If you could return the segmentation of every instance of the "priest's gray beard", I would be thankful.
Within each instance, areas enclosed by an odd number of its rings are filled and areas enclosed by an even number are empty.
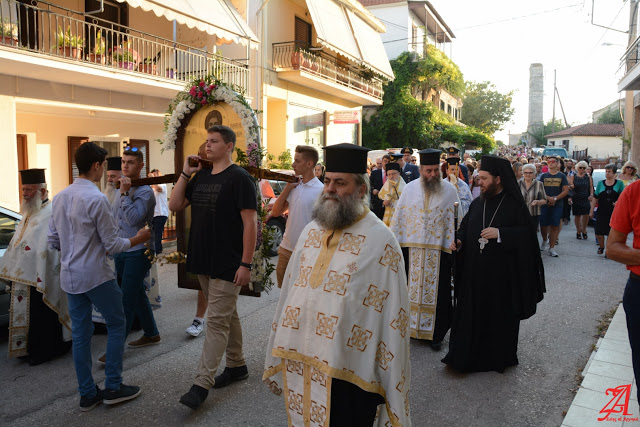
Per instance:
[[[422,185],[425,194],[437,194],[441,190],[443,183],[440,172],[438,174],[426,180],[422,175],[420,178]]]
[[[24,216],[28,216],[37,212],[38,212],[42,205],[42,201],[37,195],[29,200],[23,199],[21,203],[20,209],[20,213]]]
[[[363,201],[358,191],[342,198],[336,194],[323,193],[315,200],[312,212],[312,218],[318,222],[323,227],[327,229],[343,229],[355,223],[357,219],[364,211],[364,206]]]
[[[105,189],[103,191],[103,195],[104,193],[107,197],[111,205],[114,203],[117,192],[114,183],[108,182],[107,181]]]

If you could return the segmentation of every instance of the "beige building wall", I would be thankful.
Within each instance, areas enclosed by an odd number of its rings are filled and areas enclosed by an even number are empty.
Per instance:
[[[166,151],[161,153],[162,146],[153,140],[163,137],[163,122],[152,123],[133,120],[111,119],[95,119],[83,117],[63,117],[50,114],[22,113],[18,112],[16,122],[16,133],[33,135],[28,139],[29,147],[29,168],[47,168],[47,177],[49,188],[53,196],[69,185],[68,136],[87,136],[91,135],[129,137],[135,139],[149,139],[149,169],[158,168],[164,173],[172,173],[174,168],[173,159],[173,151]],[[32,157],[31,152],[35,148],[36,157]],[[15,151],[15,141],[13,145]]]
[[[588,155],[593,158],[602,159],[607,159],[611,157],[620,157],[622,149],[622,142],[621,138],[617,137],[587,136],[575,136],[570,138],[570,145],[571,151],[588,149]]]
[[[0,149],[2,153],[0,157],[0,184],[0,205],[15,211],[19,211],[19,184],[17,171],[18,167],[16,131],[16,105],[13,97],[5,96],[0,96]]]

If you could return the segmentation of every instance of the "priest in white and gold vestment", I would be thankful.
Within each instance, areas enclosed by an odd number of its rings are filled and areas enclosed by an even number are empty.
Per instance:
[[[4,255],[0,260],[0,283],[11,286],[11,298],[8,349],[9,357],[19,357],[25,359],[32,365],[37,365],[67,352],[71,346],[71,321],[68,313],[67,296],[60,288],[60,256],[58,251],[49,248],[47,242],[48,225],[52,207],[48,197],[45,181],[44,169],[21,170],[23,199],[21,203],[22,220],[16,229]]]
[[[440,150],[427,149],[419,152],[421,178],[406,185],[398,202],[390,227],[401,246],[408,274],[410,306],[410,325],[412,338],[430,340],[433,350],[439,350],[452,321],[451,278],[451,252],[450,245],[454,237],[454,203],[459,201],[456,189],[448,181],[442,180],[440,168]]]
[[[390,230],[367,208],[369,191],[366,173],[366,149],[352,144],[339,144],[325,148],[326,173],[324,190],[314,205],[313,220],[302,232],[287,268],[267,350],[263,380],[275,394],[284,396],[290,426],[345,426],[377,425],[410,426],[409,401],[408,396],[411,376],[409,354],[409,306],[405,272],[400,247]]]

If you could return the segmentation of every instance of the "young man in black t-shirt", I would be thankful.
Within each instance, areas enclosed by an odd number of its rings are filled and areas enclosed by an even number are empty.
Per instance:
[[[220,388],[247,377],[248,373],[242,350],[242,331],[236,307],[240,287],[249,283],[251,264],[256,242],[257,224],[257,207],[256,190],[253,180],[246,171],[232,162],[232,154],[235,146],[236,136],[232,129],[226,126],[216,125],[209,128],[205,151],[207,158],[213,162],[213,169],[189,166],[189,158],[185,162],[182,173],[172,192],[169,206],[172,211],[180,211],[191,205],[191,224],[188,248],[187,271],[197,276],[208,303],[206,333],[201,357],[194,383],[190,390],[180,398],[180,402],[194,410],[207,398],[209,388]],[[222,374],[213,377],[226,350],[226,367]],[[199,159],[198,155],[188,157]]]

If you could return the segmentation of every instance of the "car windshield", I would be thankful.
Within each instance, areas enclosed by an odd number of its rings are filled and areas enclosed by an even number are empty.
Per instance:
[[[598,169],[594,171],[592,176],[594,188],[597,188],[597,183],[605,179],[605,170],[603,169]]]
[[[563,149],[545,149],[544,151],[544,155],[549,156],[555,156],[559,155],[563,157],[566,157],[567,155],[566,151]]]
[[[8,246],[10,242],[14,235],[17,226],[19,222],[18,220],[4,213],[0,212],[0,249],[3,253]]]

